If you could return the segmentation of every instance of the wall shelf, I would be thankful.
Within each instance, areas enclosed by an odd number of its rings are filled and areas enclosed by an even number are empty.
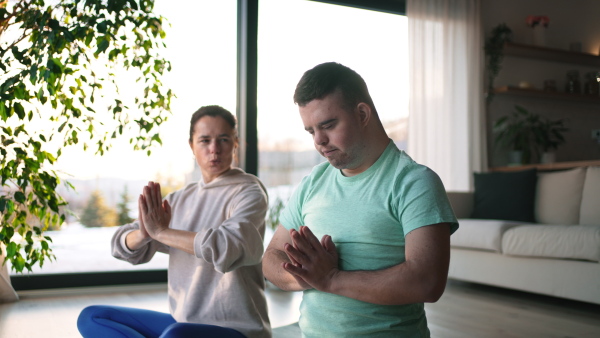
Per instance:
[[[573,94],[562,92],[545,91],[536,89],[527,89],[511,86],[502,86],[494,89],[494,94],[501,95],[506,95],[523,96],[539,98],[556,99],[566,100],[579,102],[598,103],[600,104],[600,95],[596,96],[579,94]]]
[[[535,168],[540,171],[545,171],[562,170],[575,168],[580,167],[596,166],[600,166],[600,160],[593,160],[589,161],[581,161],[561,162],[541,164],[533,164],[516,166],[494,167],[489,169],[490,172],[502,172],[517,171]]]
[[[504,54],[508,56],[513,56],[538,59],[548,61],[577,64],[583,66],[600,67],[600,56],[592,54],[579,52],[574,52],[566,50],[552,48],[548,48],[528,45],[513,43],[506,43],[504,46]]]

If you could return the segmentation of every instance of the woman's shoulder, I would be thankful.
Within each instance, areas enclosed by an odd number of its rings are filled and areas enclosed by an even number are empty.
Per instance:
[[[231,185],[244,185],[257,186],[263,188],[265,187],[258,177],[250,173],[246,173],[243,169],[234,167],[225,174],[217,179],[213,182],[211,182],[214,186]]]

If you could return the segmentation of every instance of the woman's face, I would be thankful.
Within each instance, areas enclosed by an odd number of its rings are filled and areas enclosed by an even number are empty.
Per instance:
[[[238,143],[237,137],[235,131],[222,117],[216,116],[202,116],[195,124],[190,146],[203,175],[204,182],[208,183],[227,171],[231,168],[234,152],[237,147]]]

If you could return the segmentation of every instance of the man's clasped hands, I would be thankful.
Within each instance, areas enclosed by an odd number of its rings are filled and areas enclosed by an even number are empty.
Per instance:
[[[333,282],[340,272],[338,265],[338,255],[336,247],[330,235],[324,235],[320,242],[317,238],[307,226],[301,226],[299,230],[291,229],[289,232],[292,240],[292,244],[284,243],[284,250],[291,263],[283,263],[283,268],[292,275],[303,289],[308,289],[313,288],[320,291],[331,292],[333,288]]]

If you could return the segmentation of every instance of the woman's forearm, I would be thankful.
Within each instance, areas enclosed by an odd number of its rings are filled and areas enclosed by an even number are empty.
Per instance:
[[[149,237],[145,237],[139,229],[137,229],[128,233],[126,237],[125,242],[126,245],[129,250],[134,251],[139,249],[149,242]]]
[[[154,239],[172,248],[178,249],[193,255],[195,254],[194,249],[194,240],[197,233],[195,232],[168,228],[161,231]]]

